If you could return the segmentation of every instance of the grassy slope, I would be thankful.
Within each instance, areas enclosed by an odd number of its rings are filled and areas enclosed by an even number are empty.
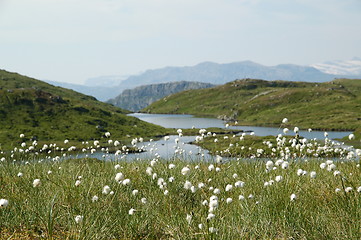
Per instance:
[[[361,119],[360,111],[361,107],[361,80],[355,80],[341,79],[330,82],[322,83],[291,82],[283,81],[268,81],[247,79],[245,80],[239,80],[209,89],[192,90],[172,95],[161,100],[144,109],[143,112],[160,113],[176,113],[181,114],[186,113],[201,116],[217,117],[224,115],[238,120],[239,124],[244,125],[279,126],[283,118],[286,117],[290,119],[293,126],[298,126],[302,128],[353,130],[360,127]]]
[[[80,141],[95,139],[99,139],[107,131],[111,132],[113,139],[121,139],[128,135],[135,137],[141,136],[143,137],[164,134],[164,129],[158,126],[146,123],[132,117],[125,116],[126,111],[98,101],[95,98],[81,94],[71,90],[53,86],[43,82],[27,77],[21,75],[0,70],[0,122],[1,126],[0,133],[0,140],[2,147],[11,145],[14,141],[20,141],[19,134],[23,132],[28,139],[34,137],[41,141],[62,141],[67,138],[71,140]]]

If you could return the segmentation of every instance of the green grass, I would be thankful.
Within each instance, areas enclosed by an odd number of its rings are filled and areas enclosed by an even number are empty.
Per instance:
[[[238,121],[239,125],[279,126],[283,118],[287,117],[293,125],[305,129],[311,128],[315,130],[355,130],[361,127],[361,117],[359,109],[361,109],[361,80],[339,79],[330,82],[320,83],[295,82],[279,81],[270,81],[247,79],[235,81],[209,89],[191,90],[172,95],[162,99],[142,110],[143,112],[158,113],[192,114],[196,116],[219,117]],[[360,141],[360,135],[356,138]]]
[[[0,174],[1,198],[9,199],[9,205],[5,208],[0,208],[0,234],[7,237],[14,236],[24,239],[248,239],[360,239],[360,221],[361,193],[356,192],[357,187],[361,185],[361,172],[357,162],[336,163],[338,169],[343,173],[335,178],[332,173],[319,167],[321,161],[295,162],[291,161],[288,170],[279,168],[266,173],[264,161],[234,161],[214,165],[220,168],[219,172],[208,170],[209,164],[174,161],[175,169],[169,169],[167,161],[160,160],[153,164],[152,171],[157,177],[147,176],[146,169],[151,166],[149,161],[133,162],[119,162],[121,168],[117,170],[113,167],[118,163],[86,159],[71,160],[60,162],[39,162],[20,157],[17,162],[7,161],[0,163]],[[202,206],[202,201],[207,200],[214,194],[209,187],[220,188],[218,208],[214,212],[215,218],[207,220],[209,206]],[[130,185],[124,186],[113,179],[118,171],[131,180]],[[308,171],[317,171],[317,177],[313,179],[308,175],[300,176],[296,174],[298,168]],[[235,184],[236,180],[245,182],[244,187],[225,191],[226,184]],[[274,180],[277,175],[283,176],[283,181],[264,188],[264,182]],[[189,180],[197,189],[194,193],[184,188],[184,183]],[[102,195],[102,190],[105,185],[109,185],[114,194]],[[353,186],[353,191],[346,193],[342,190],[336,194],[335,189]],[[181,169],[187,165],[190,169],[189,175],[181,175]],[[38,177],[42,184],[34,189],[31,183]],[[81,215],[85,218],[79,225],[74,220],[77,215]],[[167,183],[161,189],[157,183],[161,177]],[[209,227],[215,227],[218,233],[209,233]],[[193,215],[190,224],[186,220],[187,214]],[[294,193],[298,198],[294,201],[290,201],[290,196]],[[137,209],[133,215],[127,214],[131,208]],[[233,203],[226,204],[226,198],[233,198]],[[98,201],[92,202],[93,195],[100,197]],[[73,185],[82,176],[80,186]],[[201,182],[206,186],[200,189],[196,186]],[[136,196],[131,193],[134,189],[140,190]],[[147,203],[143,204],[140,198],[147,198]],[[168,182],[169,177],[175,177],[174,182]],[[26,160],[30,160],[30,164],[20,164]],[[18,172],[22,172],[24,177],[17,177]],[[246,200],[239,200],[239,195],[243,195]],[[203,224],[203,228],[199,229],[198,224]],[[251,193],[255,198],[247,198]],[[164,190],[170,192],[166,196]]]
[[[126,116],[127,111],[121,109],[108,104],[97,101],[95,98],[78,93],[71,90],[53,86],[38,80],[17,74],[0,70],[0,125],[1,123],[0,135],[1,149],[9,149],[20,143],[19,134],[25,134],[25,140],[33,139],[44,142],[52,141],[61,143],[65,139],[80,142],[100,138],[106,132],[111,132],[113,139],[125,140],[140,136],[145,137],[149,137],[160,136],[166,134],[166,130],[162,127],[147,123],[133,117]]]

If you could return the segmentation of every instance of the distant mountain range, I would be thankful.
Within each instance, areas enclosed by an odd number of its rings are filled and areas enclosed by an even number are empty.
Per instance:
[[[193,89],[209,88],[215,86],[215,85],[207,83],[182,81],[180,82],[171,82],[158,84],[154,84],[141,86],[131,89],[126,89],[119,95],[115,98],[108,101],[110,103],[118,107],[132,111],[136,112],[146,107],[152,103],[166,96],[183,91]]]
[[[64,88],[71,89],[80,93],[95,97],[96,99],[104,102],[120,94],[123,90],[123,89],[117,86],[118,87],[104,85],[104,86],[85,85],[75,84],[45,80],[44,81],[52,85],[57,86]]]
[[[354,58],[353,60],[347,61],[337,61],[320,64],[316,64],[312,66],[303,66],[288,64],[283,64],[275,66],[266,66],[249,61],[221,64],[210,62],[204,62],[194,66],[176,67],[168,67],[146,71],[141,74],[127,77],[117,76],[100,77],[91,79],[84,85],[78,85],[50,82],[52,84],[63,87],[72,89],[82,93],[96,97],[98,100],[105,101],[114,98],[124,90],[144,85],[183,81],[202,82],[214,84],[223,84],[237,79],[252,78],[268,80],[282,80],[312,82],[321,82],[330,81],[336,78],[361,78],[361,65],[359,66],[360,59]]]

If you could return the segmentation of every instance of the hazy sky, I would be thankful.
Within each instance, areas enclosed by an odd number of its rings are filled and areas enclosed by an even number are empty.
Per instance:
[[[37,78],[63,82],[82,83],[88,78],[106,75],[122,75],[135,74],[145,70],[170,66],[189,66],[205,61],[211,61],[221,63],[249,60],[266,65],[275,65],[283,63],[306,65],[331,60],[348,60],[355,56],[361,57],[361,0],[0,0],[0,68]]]

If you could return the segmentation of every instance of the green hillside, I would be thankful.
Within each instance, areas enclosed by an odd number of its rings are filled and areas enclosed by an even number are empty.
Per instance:
[[[2,147],[11,145],[23,140],[18,139],[21,133],[25,134],[26,140],[33,139],[40,141],[62,141],[66,139],[77,141],[83,141],[102,138],[105,132],[111,132],[111,139],[124,139],[128,134],[128,138],[135,137],[149,137],[164,134],[165,130],[161,127],[143,122],[135,118],[126,116],[127,111],[115,107],[109,104],[103,103],[90,96],[84,95],[71,90],[53,86],[44,82],[14,73],[0,70],[0,142]]]
[[[164,98],[143,109],[143,112],[158,113],[192,114],[197,116],[214,117],[218,117],[230,120],[237,120],[240,125],[279,126],[283,118],[286,117],[290,120],[290,126],[297,126],[301,128],[306,128],[330,130],[354,130],[361,127],[361,80],[338,79],[330,82],[320,83],[297,82],[283,81],[269,81],[248,79],[234,81],[221,86],[214,87],[209,89],[191,90],[172,95]]]

